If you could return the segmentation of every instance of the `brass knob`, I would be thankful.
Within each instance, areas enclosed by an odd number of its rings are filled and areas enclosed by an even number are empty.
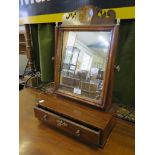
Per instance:
[[[76,132],[76,134],[79,138],[80,134],[80,132],[79,128]]]
[[[114,67],[117,71],[118,73],[120,70],[120,66],[118,65],[114,65]]]
[[[44,121],[48,120],[47,119],[47,115],[44,115],[43,118]]]

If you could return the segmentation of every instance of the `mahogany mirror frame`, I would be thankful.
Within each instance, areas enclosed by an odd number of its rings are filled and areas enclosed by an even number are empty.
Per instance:
[[[115,24],[111,25],[82,25],[74,26],[60,26],[56,28],[56,38],[55,59],[55,74],[54,78],[55,82],[54,91],[55,93],[81,102],[90,105],[101,108],[105,108],[105,106],[109,106],[110,103],[107,103],[109,99],[108,100],[109,96],[111,99],[112,95],[112,83],[114,82],[110,81],[114,78],[112,78],[114,69],[114,63],[116,50],[117,46],[118,36],[118,32],[119,26]],[[98,31],[111,31],[111,40],[109,50],[108,59],[106,68],[104,76],[104,83],[102,87],[101,98],[98,102],[92,101],[92,99],[88,99],[77,96],[73,94],[72,95],[65,93],[59,89],[60,81],[61,64],[62,58],[61,59],[62,54],[63,42],[63,35],[67,30],[67,32],[72,31],[91,31],[89,32]]]

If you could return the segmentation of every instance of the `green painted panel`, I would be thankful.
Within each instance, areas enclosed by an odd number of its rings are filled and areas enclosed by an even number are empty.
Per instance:
[[[135,102],[135,21],[133,20],[123,20],[125,21],[121,21],[120,28],[119,37],[118,50],[117,48],[116,64],[120,64],[120,72],[115,72],[114,84],[113,93],[113,102],[117,103],[130,104],[134,104]]]

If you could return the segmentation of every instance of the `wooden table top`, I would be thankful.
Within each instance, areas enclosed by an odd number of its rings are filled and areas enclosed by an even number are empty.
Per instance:
[[[60,132],[55,129],[53,129],[44,124],[34,117],[33,106],[35,105],[36,101],[36,97],[38,93],[37,91],[29,88],[20,91],[20,106],[19,104],[20,110],[19,112],[20,116],[19,128],[20,132],[20,142],[19,147],[20,155],[134,155],[135,153],[135,129],[134,124],[124,121],[117,119],[116,120],[116,124],[105,145],[104,148],[93,148],[70,137]]]

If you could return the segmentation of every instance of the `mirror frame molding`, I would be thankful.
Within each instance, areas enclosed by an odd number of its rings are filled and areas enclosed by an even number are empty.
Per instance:
[[[55,80],[54,91],[55,93],[81,102],[90,105],[101,108],[107,109],[111,104],[112,96],[113,76],[114,68],[114,64],[116,52],[117,45],[118,39],[118,34],[119,26],[115,24],[111,24],[113,25],[82,25],[74,26],[76,25],[70,26],[60,26],[56,27],[55,35],[56,33],[55,44],[56,48],[55,49],[55,69],[54,82]],[[63,33],[66,31],[93,31],[111,31],[112,33],[110,46],[109,51],[107,64],[104,78],[105,78],[104,83],[102,89],[101,95],[101,99],[97,102],[93,101],[91,101],[92,99],[83,98],[72,94],[65,93],[59,89],[60,81],[59,82],[60,77],[61,67],[61,63],[62,59],[61,59],[63,43]]]

